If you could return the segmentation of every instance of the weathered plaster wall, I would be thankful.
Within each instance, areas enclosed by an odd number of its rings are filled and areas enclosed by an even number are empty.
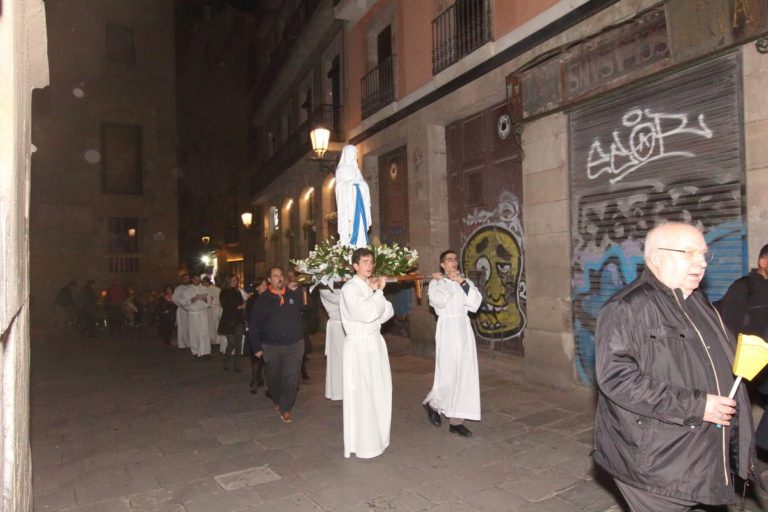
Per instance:
[[[48,82],[47,46],[44,8],[41,0],[13,0],[3,3],[0,25],[0,270],[0,377],[2,381],[0,421],[2,465],[0,469],[0,511],[31,511],[31,458],[29,436],[29,247],[28,229],[30,158],[33,148],[30,135],[31,101],[32,89],[46,86]]]
[[[745,158],[746,162],[746,186],[747,220],[749,252],[748,258],[750,266],[755,266],[760,248],[768,242],[768,169],[768,146],[765,142],[768,137],[768,101],[766,101],[766,84],[768,84],[768,55],[758,53],[753,42],[742,47],[743,65]]]

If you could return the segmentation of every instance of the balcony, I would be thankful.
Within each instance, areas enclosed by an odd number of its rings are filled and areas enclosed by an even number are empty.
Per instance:
[[[331,129],[330,141],[335,142],[340,142],[340,109],[328,104],[323,104],[313,111],[312,117],[300,125],[297,129],[290,133],[285,141],[278,147],[273,155],[264,161],[251,181],[251,193],[256,194],[259,190],[267,185],[276,178],[286,169],[307,155],[312,150],[309,133],[315,123],[321,120]]]
[[[361,114],[363,119],[369,117],[380,109],[394,101],[395,97],[394,84],[394,57],[392,56],[383,60],[362,78],[361,82],[362,96]]]
[[[432,22],[432,71],[434,76],[492,39],[492,34],[490,20],[490,0],[457,0],[457,2],[438,15]]]

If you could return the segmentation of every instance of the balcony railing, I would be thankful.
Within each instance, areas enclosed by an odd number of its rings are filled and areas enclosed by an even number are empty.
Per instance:
[[[257,193],[259,189],[270,183],[286,169],[305,156],[311,151],[309,132],[317,121],[322,121],[331,131],[330,141],[335,142],[340,141],[340,108],[327,104],[322,104],[314,110],[311,117],[290,134],[286,140],[276,150],[274,154],[265,161],[259,168],[251,183],[252,193]]]
[[[436,17],[432,22],[432,71],[434,75],[445,69],[492,39],[490,20],[490,0],[458,0],[456,2]]]
[[[367,118],[385,106],[394,101],[395,97],[394,84],[394,57],[392,56],[379,62],[378,66],[373,69],[364,76],[361,81],[362,95],[362,103],[361,107],[363,119]]]

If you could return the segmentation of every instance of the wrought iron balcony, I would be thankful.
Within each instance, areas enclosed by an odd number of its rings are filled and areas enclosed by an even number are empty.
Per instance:
[[[394,101],[395,97],[394,84],[394,55],[379,62],[378,66],[369,71],[361,80],[362,98],[361,110],[363,119],[367,118],[385,106]]]
[[[432,22],[432,71],[434,76],[492,39],[490,8],[490,0],[458,0],[436,17]]]

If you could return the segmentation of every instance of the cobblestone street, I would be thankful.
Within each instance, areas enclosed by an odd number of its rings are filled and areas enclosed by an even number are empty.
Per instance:
[[[324,362],[321,348],[309,356],[310,383],[302,386],[294,411],[295,423],[283,425],[260,389],[258,396],[248,393],[249,372],[223,372],[219,358],[197,360],[183,352],[142,335],[85,339],[67,332],[38,332],[32,334],[32,422],[33,486],[36,511],[118,512],[415,511],[621,511],[604,477],[595,478],[590,457],[594,398],[587,390],[569,394],[525,384],[511,372],[505,378],[487,371],[482,377],[483,422],[467,424],[476,433],[472,439],[464,439],[429,424],[420,403],[432,383],[432,361],[407,355],[391,355],[394,390],[391,447],[381,456],[372,460],[343,459],[341,403],[324,400]]]

